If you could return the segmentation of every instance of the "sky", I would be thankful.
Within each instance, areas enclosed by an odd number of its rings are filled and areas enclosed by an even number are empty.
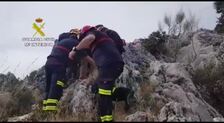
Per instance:
[[[5,74],[10,71],[18,77],[22,79],[32,71],[37,69],[44,65],[47,59],[46,57],[50,54],[52,47],[25,47],[22,38],[27,37],[32,37],[36,30],[32,29],[32,24],[35,23],[35,18],[42,18],[45,23],[44,28],[41,29],[46,35],[46,37],[51,37],[58,38],[59,34],[69,31],[72,28],[80,28],[85,25],[93,25],[102,24],[109,28],[117,31],[123,39],[124,39],[128,42],[132,42],[136,39],[148,37],[150,33],[158,29],[158,22],[163,20],[164,15],[166,14],[174,16],[177,11],[181,9],[188,13],[189,11],[195,15],[199,20],[199,27],[210,29],[214,29],[218,16],[213,6],[213,2],[0,2],[0,38],[1,36],[0,45],[0,73]],[[38,33],[36,37],[40,36]]]

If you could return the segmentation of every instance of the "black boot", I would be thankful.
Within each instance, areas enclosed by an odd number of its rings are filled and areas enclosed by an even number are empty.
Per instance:
[[[127,112],[134,103],[135,103],[136,99],[134,96],[134,91],[131,90],[131,89],[123,87],[120,87],[116,88],[113,94],[113,101],[124,101],[125,103],[124,110]]]
[[[133,105],[136,101],[136,99],[134,95],[134,91],[130,90],[129,90],[127,95],[125,99],[125,107],[124,108],[126,112],[130,109],[130,107],[134,106]]]

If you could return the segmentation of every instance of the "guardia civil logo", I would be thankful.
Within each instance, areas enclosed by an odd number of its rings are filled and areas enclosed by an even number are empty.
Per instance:
[[[48,47],[48,46],[52,47],[54,44],[55,38],[53,37],[49,37],[45,31],[47,31],[44,29],[49,28],[45,25],[47,24],[44,20],[43,18],[39,17],[37,18],[35,18],[31,24],[30,32],[31,30],[33,34],[28,37],[23,37],[22,40],[24,42],[24,46],[27,47]]]
[[[43,31],[45,23],[45,21],[44,23],[42,18],[38,18],[34,21],[37,23],[33,23],[33,27],[32,28],[36,31],[33,35],[33,37],[37,35],[35,34],[38,34],[43,37],[45,36],[45,33]],[[38,25],[39,23],[39,27]]]

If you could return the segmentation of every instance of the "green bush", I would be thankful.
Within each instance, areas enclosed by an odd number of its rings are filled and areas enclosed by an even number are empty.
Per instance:
[[[152,54],[156,56],[157,55],[165,53],[166,51],[165,45],[164,45],[166,41],[167,37],[166,33],[164,32],[160,33],[162,32],[157,31],[155,32],[154,32],[151,34],[150,35],[148,38],[144,39],[140,39],[142,42],[143,47]]]
[[[217,26],[216,24],[215,31],[217,31],[219,33],[224,33],[224,2],[222,1],[216,1],[215,3],[214,1],[214,6],[216,10],[217,15],[218,14],[221,14],[217,21]]]

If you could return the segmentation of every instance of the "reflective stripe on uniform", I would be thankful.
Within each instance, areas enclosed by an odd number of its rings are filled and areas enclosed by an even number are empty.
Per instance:
[[[43,100],[43,105],[42,110],[45,111],[46,110],[47,100]]]
[[[47,104],[47,100],[43,100],[43,105],[46,105]]]
[[[102,122],[108,121],[112,121],[113,119],[112,115],[106,115],[101,117],[100,117]]]
[[[113,87],[112,93],[114,93],[114,92],[116,88],[117,87]]]
[[[63,82],[58,80],[57,83],[57,85],[59,85],[63,87],[64,87],[64,83]]]
[[[42,110],[45,111],[46,110],[46,106],[42,107]]]
[[[100,89],[100,87],[98,93],[102,95],[111,95],[111,90]]]
[[[58,104],[58,100],[56,99],[48,99],[47,101],[47,105],[49,103],[53,103]]]
[[[57,106],[46,106],[45,110],[57,111],[56,110],[58,109]]]

